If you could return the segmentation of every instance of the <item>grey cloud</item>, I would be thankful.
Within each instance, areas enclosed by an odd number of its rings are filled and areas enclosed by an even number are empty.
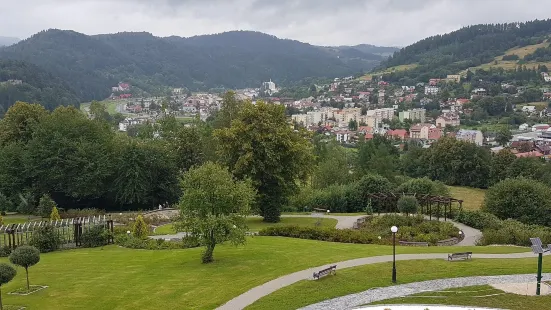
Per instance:
[[[294,39],[314,44],[332,45],[368,43],[383,45],[406,45],[428,36],[448,32],[470,24],[521,21],[547,17],[545,10],[533,9],[548,7],[551,0],[337,0],[140,0],[21,0],[1,4],[0,16],[0,35],[26,37],[43,29],[52,28],[70,29],[89,34],[125,31],[148,31],[160,36],[178,35],[187,36],[240,29],[262,31],[281,37]]]

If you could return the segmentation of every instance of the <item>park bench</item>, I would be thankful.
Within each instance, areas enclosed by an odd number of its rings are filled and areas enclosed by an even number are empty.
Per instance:
[[[313,277],[315,279],[320,279],[320,278],[330,274],[336,274],[336,265],[333,265],[325,269],[321,270],[317,272],[314,272]]]
[[[405,246],[429,246],[429,243],[427,242],[413,242],[403,241],[399,241],[399,244]]]
[[[472,252],[464,252],[462,253],[457,253],[449,254],[448,257],[448,261],[452,261],[456,259],[460,259],[465,260],[472,259]]]

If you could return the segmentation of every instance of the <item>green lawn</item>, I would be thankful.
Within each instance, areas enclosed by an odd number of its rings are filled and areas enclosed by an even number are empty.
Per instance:
[[[311,281],[305,280],[279,290],[259,300],[246,309],[294,309],[325,300],[359,292],[378,287],[391,286],[391,277],[392,263],[382,263],[341,270],[337,270],[336,276],[328,276],[318,281]],[[502,275],[531,273],[536,271],[535,258],[503,260],[488,259],[475,259],[471,261],[449,262],[444,260],[402,261],[397,262],[397,274],[398,284],[416,282],[444,278],[449,278],[467,276]],[[413,303],[422,303],[417,298]],[[526,309],[541,309],[539,308],[522,308]],[[549,272],[548,268],[543,272]],[[434,301],[438,303],[441,299]]]
[[[487,190],[474,188],[453,186],[448,186],[448,188],[452,197],[458,199],[463,200],[463,210],[478,210],[482,207],[486,191]]]
[[[514,310],[537,309],[549,309],[551,302],[551,296],[526,296],[504,293],[500,290],[494,288],[490,286],[474,286],[462,288],[445,290],[448,292],[434,292],[418,294],[410,297],[391,299],[373,304],[383,304],[387,305],[396,304],[431,304],[488,307]],[[435,296],[433,297],[426,297],[424,296]]]
[[[315,227],[318,220],[317,218],[289,218],[283,217],[279,223],[267,223],[263,222],[261,217],[250,217],[245,219],[250,231],[255,232],[267,227],[274,226],[296,225],[297,226],[310,226]],[[175,232],[174,228],[172,224],[169,224],[158,227],[155,231],[156,236],[157,235],[174,234]],[[335,227],[337,223],[337,220],[328,218],[321,218],[320,227]]]
[[[200,264],[201,248],[194,249],[157,251],[128,249],[112,246],[102,248],[74,250],[43,254],[40,263],[29,268],[31,285],[48,285],[47,289],[28,296],[3,295],[5,304],[24,305],[31,309],[99,309],[213,309],[247,290],[283,275],[332,262],[368,256],[385,255],[392,253],[392,247],[384,246],[334,243],[275,237],[257,237],[248,237],[246,246],[236,247],[228,245],[217,246],[214,253],[215,262],[207,265]],[[403,253],[474,251],[478,253],[526,252],[527,248],[505,247],[449,247],[431,247],[425,248],[399,247],[396,252]],[[25,282],[25,274],[23,268],[18,268],[18,274],[12,282],[2,287],[4,293],[23,287]],[[502,268],[503,272],[509,271],[509,262],[504,262]],[[534,269],[534,260],[528,260],[529,270]],[[389,276],[389,272],[380,270],[379,275]],[[459,262],[453,266],[468,266]],[[406,270],[405,265],[401,265],[399,271]],[[373,278],[378,273],[362,277]],[[525,264],[516,264],[518,269]],[[478,271],[484,274],[485,268]],[[331,283],[325,280],[319,283]],[[424,278],[421,273],[417,278]],[[338,280],[343,272],[339,272]]]
[[[3,216],[3,221],[4,225],[13,224],[17,224],[24,223],[29,221],[29,216],[25,215],[5,215],[7,216]],[[40,218],[35,216],[30,216],[31,220],[40,220]]]

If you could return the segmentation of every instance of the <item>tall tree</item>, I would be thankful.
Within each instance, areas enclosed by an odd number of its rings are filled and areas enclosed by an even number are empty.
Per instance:
[[[20,142],[27,143],[31,138],[36,126],[48,113],[43,106],[36,104],[30,104],[23,102],[16,102],[16,104],[10,107],[4,116],[4,118],[0,120],[0,145],[12,142]]]
[[[508,127],[502,127],[496,134],[495,141],[498,143],[502,146],[506,146],[512,138],[512,134]]]
[[[516,160],[516,156],[510,151],[506,149],[504,149],[493,155],[491,160],[490,167],[490,180],[489,185],[497,183],[507,178],[508,176],[508,170],[512,163]]]
[[[192,168],[184,175],[181,184],[184,195],[180,199],[181,222],[176,225],[177,229],[189,233],[191,237],[198,238],[205,247],[205,251],[202,258],[203,263],[209,263],[213,261],[213,252],[217,244],[228,241],[234,244],[241,244],[245,242],[245,233],[247,229],[245,218],[249,213],[254,197],[254,190],[250,184],[244,181],[235,181],[231,173],[225,168],[217,164],[208,162],[201,166]]]
[[[301,132],[296,132],[291,129],[285,116],[284,106],[268,104],[259,101],[255,105],[246,102],[237,117],[233,120],[230,128],[216,130],[214,134],[218,141],[220,158],[229,166],[231,171],[240,179],[251,179],[258,193],[257,204],[258,210],[266,222],[278,222],[280,218],[281,208],[285,203],[289,195],[297,190],[297,181],[304,180],[311,171],[313,161],[312,148],[311,144]]]

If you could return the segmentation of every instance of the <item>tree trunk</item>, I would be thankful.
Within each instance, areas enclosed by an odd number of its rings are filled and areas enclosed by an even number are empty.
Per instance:
[[[1,284],[0,286],[0,310],[3,310],[3,307],[1,293]]]
[[[203,255],[202,260],[203,263],[211,263],[213,260],[213,253],[216,243],[214,236],[214,232],[212,230],[207,234],[209,235],[209,239],[207,241],[206,249]]]
[[[209,242],[205,251],[202,258],[202,262],[206,264],[206,263],[210,263],[213,262],[213,252],[215,247],[215,243],[213,243]]]
[[[26,272],[27,288],[27,292],[31,291],[30,290],[29,278],[28,273],[28,267],[25,267]]]

